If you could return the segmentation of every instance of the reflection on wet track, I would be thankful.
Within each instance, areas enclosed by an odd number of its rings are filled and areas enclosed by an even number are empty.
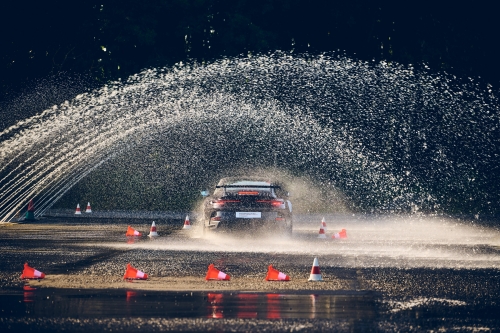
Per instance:
[[[332,294],[307,294],[243,293],[166,292],[131,290],[87,290],[65,289],[36,289],[28,287],[22,290],[0,294],[0,312],[11,317],[56,317],[91,318],[139,317],[188,318],[237,318],[270,319],[300,318],[309,319],[354,319],[364,321],[373,320],[376,316],[375,294],[371,292],[339,292]]]
[[[147,220],[60,219],[47,219],[34,223],[4,225],[0,230],[0,332],[110,332],[140,332],[175,331],[203,332],[250,331],[286,332],[425,331],[494,331],[500,327],[500,278],[500,232],[496,224],[478,224],[449,218],[417,216],[397,217],[345,215],[326,215],[329,239],[318,239],[319,216],[297,216],[292,236],[218,233],[202,235],[196,227],[189,231],[182,230],[182,220],[155,221],[161,237],[125,237],[126,225],[131,225],[146,233],[152,222]],[[31,280],[25,287],[19,278],[25,261],[48,275],[42,281]],[[147,281],[125,282],[122,277],[128,262],[151,276]],[[265,282],[266,271],[270,263],[291,277],[289,282]],[[231,276],[231,281],[204,281],[210,262]],[[314,256],[318,257],[324,282],[307,282]],[[332,239],[331,234],[346,227],[348,239]]]
[[[266,294],[248,293],[207,293],[208,306],[206,307],[209,318],[242,318],[265,319],[300,318],[319,318],[323,319],[344,318],[342,319],[354,318],[364,320],[369,320],[375,318],[375,312],[374,298],[372,293],[357,293],[329,295],[307,294],[278,294],[270,293]]]

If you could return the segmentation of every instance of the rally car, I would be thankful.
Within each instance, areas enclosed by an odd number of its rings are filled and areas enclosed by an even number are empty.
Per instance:
[[[289,199],[289,195],[280,183],[257,177],[238,177],[224,178],[219,181],[211,195],[205,192],[206,197],[203,204],[204,214],[204,221],[203,230],[227,230],[225,231],[236,230],[271,229],[278,230],[291,236],[293,228],[293,224],[292,205]]]

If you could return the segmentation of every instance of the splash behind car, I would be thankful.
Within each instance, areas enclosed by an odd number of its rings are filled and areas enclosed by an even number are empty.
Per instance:
[[[260,229],[276,229],[291,235],[293,226],[292,215],[292,205],[288,198],[288,194],[278,182],[271,182],[264,178],[252,177],[234,177],[221,179],[217,185],[213,194],[205,198],[204,205],[204,230],[237,230]]]

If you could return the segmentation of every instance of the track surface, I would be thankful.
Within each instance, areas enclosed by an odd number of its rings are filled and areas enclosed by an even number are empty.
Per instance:
[[[348,232],[348,240],[317,239],[321,216],[303,215],[296,219],[293,237],[289,238],[269,233],[244,232],[238,235],[212,234],[205,236],[196,227],[182,231],[183,219],[155,220],[160,237],[153,240],[147,237],[127,238],[124,234],[128,224],[147,235],[152,220],[122,217],[110,219],[90,217],[48,217],[36,222],[0,225],[0,284],[0,330],[5,331],[138,331],[209,331],[428,331],[441,329],[447,331],[498,331],[500,326],[500,241],[498,229],[440,217],[396,217],[333,215],[326,216],[328,236],[345,227]],[[19,279],[24,261],[47,274],[46,279],[28,283],[37,290],[23,290],[24,283]],[[127,262],[150,275],[149,281],[124,282],[122,278]],[[290,282],[265,282],[264,278],[269,264],[292,277]],[[231,276],[231,281],[204,281],[205,273],[210,263]],[[307,282],[314,257],[318,257],[324,282]]]

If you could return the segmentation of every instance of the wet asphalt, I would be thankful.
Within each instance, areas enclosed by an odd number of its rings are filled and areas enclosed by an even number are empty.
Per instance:
[[[242,251],[232,243],[220,247],[205,243],[200,234],[182,229],[183,219],[176,218],[156,220],[162,240],[155,243],[145,236],[132,240],[124,236],[124,231],[129,224],[147,233],[151,220],[132,218],[103,218],[47,217],[38,221],[0,226],[0,331],[30,332],[138,332],[175,331],[198,332],[333,332],[352,332],[451,331],[455,332],[500,331],[500,272],[497,266],[500,251],[496,245],[475,243],[452,244],[457,253],[473,257],[467,265],[443,265],[435,253],[442,253],[443,244],[438,242],[427,244],[417,250],[434,265],[407,264],[412,258],[367,252],[366,247],[353,258],[341,247],[358,246],[353,239],[335,249],[331,244],[317,243],[316,233],[299,224],[291,239],[286,242],[252,247],[254,235],[244,235]],[[236,287],[245,277],[255,282],[243,284],[244,289],[216,290],[190,290],[187,284],[185,290],[143,290],[136,288],[94,288],[91,281],[98,276],[114,281],[121,280],[125,266],[129,261],[155,279],[166,277],[191,277],[202,284],[208,264],[212,263],[233,277]],[[24,261],[48,274],[69,276],[85,277],[89,284],[82,288],[38,288],[36,280],[31,283],[34,290],[24,288],[25,283],[19,279]],[[261,287],[269,262],[291,276],[292,283]],[[319,257],[325,283],[306,284],[314,255]],[[296,251],[278,250],[276,246],[289,246],[295,244],[314,244],[313,250]],[[406,242],[395,244],[395,252]],[[479,253],[475,261],[473,253]]]

